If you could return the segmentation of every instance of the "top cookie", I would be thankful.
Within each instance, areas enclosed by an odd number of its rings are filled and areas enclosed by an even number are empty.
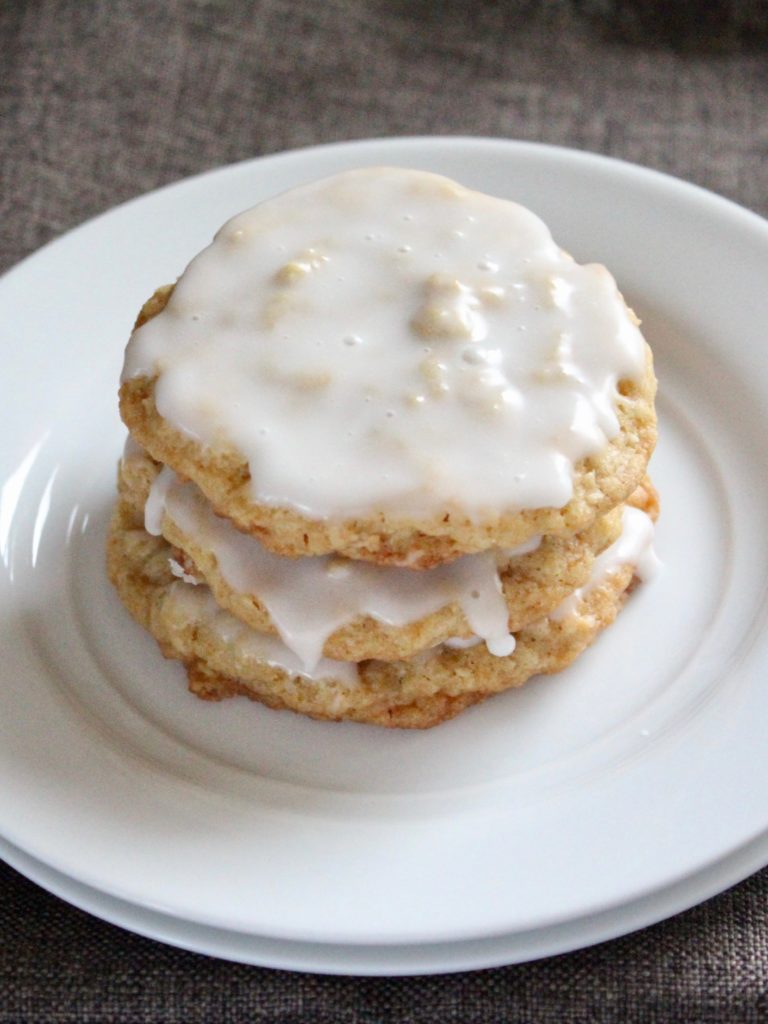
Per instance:
[[[466,553],[522,543],[538,533],[574,533],[628,496],[642,477],[655,442],[654,381],[650,353],[610,274],[600,266],[579,266],[556,245],[541,220],[517,204],[476,193],[434,174],[377,167],[352,171],[286,193],[232,219],[187,269],[173,289],[161,289],[145,307],[127,349],[121,392],[121,414],[132,433],[153,456],[196,482],[218,511],[283,555],[339,553],[376,562],[427,567]]]

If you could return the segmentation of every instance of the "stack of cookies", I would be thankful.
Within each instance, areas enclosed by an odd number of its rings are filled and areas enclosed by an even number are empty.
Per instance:
[[[110,528],[109,574],[128,610],[156,638],[164,655],[184,662],[192,691],[209,700],[239,694],[316,717],[406,727],[429,727],[494,694],[567,666],[615,618],[633,580],[652,571],[656,496],[645,471],[656,440],[655,385],[650,350],[606,269],[579,265],[558,247],[538,217],[514,203],[473,192],[437,175],[391,168],[350,171],[278,196],[229,221],[174,285],[159,289],[142,310],[127,350],[120,396],[121,413],[130,433],[119,471],[119,498]]]

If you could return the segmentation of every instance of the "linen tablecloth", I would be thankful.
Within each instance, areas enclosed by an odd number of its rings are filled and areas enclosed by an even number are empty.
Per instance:
[[[7,1],[0,8],[0,269],[5,269],[48,240],[118,202],[189,174],[252,156],[318,142],[404,134],[473,134],[542,141],[602,152],[676,174],[768,214],[768,8],[763,0],[701,3],[453,0],[260,0],[252,3],[221,0]],[[306,1021],[312,1024],[394,1021],[679,1022],[768,1021],[768,870],[683,915],[627,937],[549,960],[487,971],[428,978],[358,979],[303,975],[232,964],[166,947],[90,918],[0,864],[0,1022],[127,1022]]]

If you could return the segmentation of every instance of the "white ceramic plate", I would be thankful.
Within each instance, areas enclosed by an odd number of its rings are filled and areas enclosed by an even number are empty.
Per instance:
[[[515,963],[588,946],[642,927],[689,907],[747,875],[768,861],[768,833],[763,834],[720,862],[638,900],[607,911],[544,928],[461,942],[407,945],[345,945],[329,943],[295,942],[196,924],[123,901],[70,879],[0,838],[0,856],[32,880],[81,909],[134,932],[188,950],[248,964],[315,973],[359,975],[415,975],[455,972]]]
[[[195,178],[118,208],[39,252],[0,282],[4,361],[0,471],[0,611],[0,834],[28,855],[103,894],[197,925],[292,942],[382,946],[479,941],[560,926],[645,899],[740,851],[768,827],[766,579],[767,416],[768,226],[756,216],[696,188],[629,165],[553,148],[488,140],[412,138],[338,145],[262,159]],[[662,438],[652,469],[665,503],[658,539],[666,573],[637,592],[617,623],[570,671],[495,699],[434,731],[413,733],[316,723],[237,700],[209,706],[187,695],[181,669],[160,659],[153,642],[128,620],[103,577],[103,541],[122,436],[114,399],[121,355],[135,310],[158,283],[172,280],[227,216],[272,193],[342,168],[383,162],[435,169],[490,192],[514,197],[539,212],[577,259],[606,262],[642,319],[658,360]]]

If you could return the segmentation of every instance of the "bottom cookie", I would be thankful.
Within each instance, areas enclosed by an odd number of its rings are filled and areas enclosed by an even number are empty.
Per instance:
[[[647,558],[653,531],[651,518],[641,509],[627,508],[623,535],[597,559],[591,580],[547,617],[516,633],[516,651],[507,657],[493,656],[483,643],[456,649],[444,644],[399,661],[364,661],[359,664],[323,659],[309,679],[297,659],[276,637],[257,632],[217,606],[207,586],[180,581],[171,571],[172,548],[164,539],[148,535],[129,505],[119,502],[112,518],[108,550],[109,575],[128,611],[155,636],[164,655],[185,663],[191,691],[208,701],[241,694],[276,709],[288,709],[319,719],[348,720],[390,727],[428,728],[454,717],[466,708],[504,690],[520,686],[534,675],[556,673],[570,664],[614,620],[623,603],[638,564]]]

